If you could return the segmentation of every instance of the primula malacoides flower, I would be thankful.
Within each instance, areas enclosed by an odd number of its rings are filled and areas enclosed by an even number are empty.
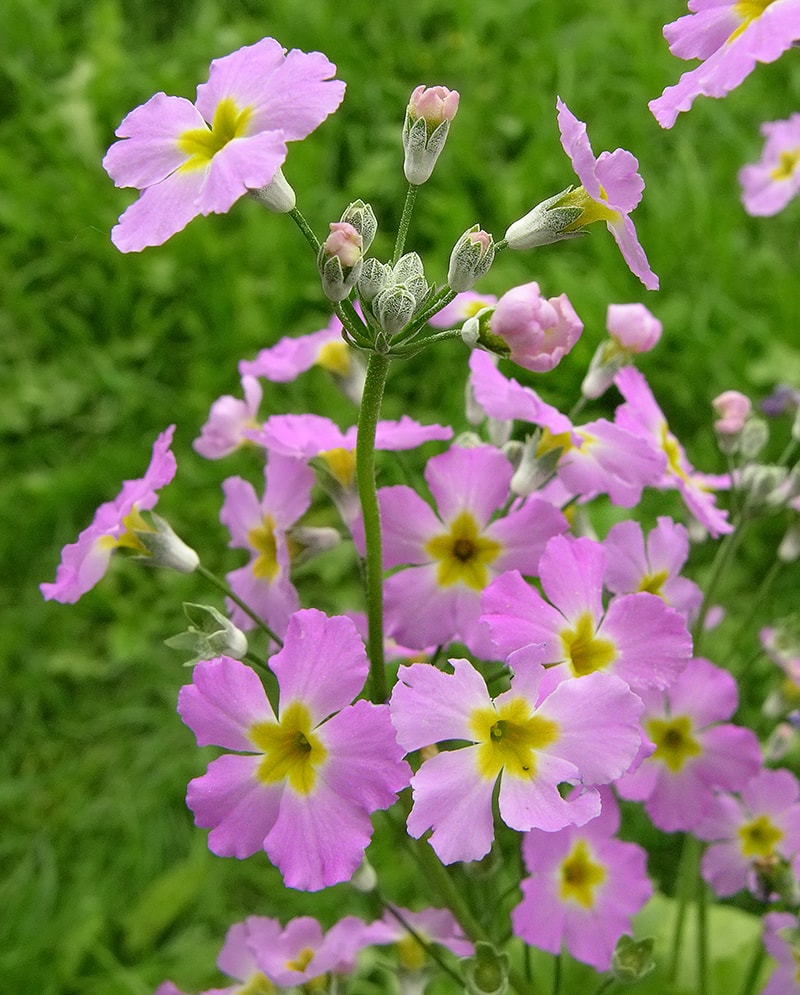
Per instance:
[[[228,394],[220,397],[212,404],[208,419],[202,428],[200,436],[192,442],[194,450],[207,459],[215,460],[231,454],[239,447],[250,443],[243,433],[247,429],[254,429],[258,427],[257,415],[262,396],[262,388],[254,376],[243,375],[241,379],[244,396],[243,401]]]
[[[760,162],[742,167],[739,173],[739,181],[742,187],[742,197],[745,208],[750,215],[767,216],[777,214],[800,192],[800,113],[795,113],[786,120],[762,123],[761,131],[766,139]]]
[[[529,944],[556,955],[563,946],[577,959],[601,971],[607,971],[619,936],[631,932],[631,918],[652,895],[652,886],[647,876],[646,852],[636,844],[617,840],[614,835],[619,827],[619,810],[611,792],[603,788],[601,815],[582,826],[568,826],[551,834],[534,829],[524,835],[522,843],[523,858],[529,875],[521,881],[522,900],[511,913],[514,934]]]
[[[704,59],[698,67],[683,74],[677,84],[666,88],[662,95],[648,105],[659,124],[666,128],[672,127],[679,113],[690,109],[696,96],[722,97],[739,85],[753,70],[757,62],[772,63],[796,41],[800,39],[800,0],[690,0],[689,8],[692,12],[665,26],[664,34],[672,54],[682,59]]]
[[[125,548],[146,556],[148,551],[135,533],[139,531],[154,531],[141,516],[140,512],[152,509],[158,501],[157,491],[172,481],[176,471],[176,460],[170,448],[175,426],[171,426],[158,436],[153,446],[151,460],[143,478],[124,482],[122,490],[114,500],[103,504],[97,509],[93,521],[79,536],[76,542],[64,547],[54,583],[41,583],[40,590],[46,600],[55,600],[65,603],[74,603],[100,580],[106,571],[114,549]]]
[[[199,745],[217,745],[232,751],[211,762],[205,775],[190,782],[186,799],[198,826],[210,828],[209,847],[217,855],[244,858],[262,849],[280,870],[288,887],[312,891],[349,879],[358,867],[372,834],[371,813],[390,806],[410,777],[389,718],[388,708],[362,700],[349,704],[362,689],[369,668],[364,647],[351,620],[310,609],[297,612],[289,622],[283,648],[268,661],[279,685],[279,703],[276,715],[254,670],[225,656],[196,665],[192,684],[182,687],[177,704],[180,717],[195,733]]]
[[[428,461],[424,476],[437,506],[438,515],[412,488],[401,485],[380,489],[379,499],[384,535],[384,564],[387,569],[411,564],[387,579],[384,586],[388,633],[402,643],[419,648],[460,639],[476,655],[493,656],[493,648],[480,624],[480,594],[494,577],[506,570],[517,569],[534,575],[547,539],[567,528],[566,518],[555,508],[536,496],[504,515],[500,512],[508,499],[513,467],[500,451],[489,446],[470,448],[454,447]]]
[[[339,106],[344,94],[344,83],[331,79],[336,69],[321,53],[286,52],[274,39],[266,38],[211,63],[208,82],[198,86],[195,104],[184,98],[159,93],[127,115],[115,133],[120,140],[110,147],[102,164],[117,186],[138,188],[142,194],[123,214],[110,237],[118,249],[127,252],[161,244],[186,226],[195,216],[226,212],[245,193],[268,185],[287,157],[286,142],[303,139]]]
[[[764,916],[764,945],[767,951],[775,960],[777,964],[766,985],[760,995],[800,995],[800,972],[797,967],[800,960],[800,922],[796,916],[787,912],[771,912]]]
[[[453,659],[451,675],[427,663],[401,667],[389,707],[400,744],[409,752],[447,740],[466,741],[470,746],[439,752],[425,760],[412,779],[414,805],[407,821],[408,832],[416,839],[431,828],[430,844],[444,864],[481,859],[489,850],[494,836],[492,797],[499,778],[498,806],[501,818],[511,828],[522,831],[539,828],[551,833],[568,825],[582,825],[600,813],[600,799],[596,788],[589,787],[562,798],[559,783],[594,785],[608,783],[626,771],[639,749],[641,701],[622,681],[605,674],[593,674],[582,681],[565,681],[544,698],[541,692],[542,667],[531,667],[512,678],[510,689],[492,700],[482,677],[467,660]]]
[[[691,639],[682,616],[652,593],[642,592],[613,597],[605,609],[602,598],[606,558],[602,546],[588,538],[572,539],[559,535],[548,541],[538,569],[546,600],[515,570],[499,576],[482,595],[483,619],[488,624],[493,642],[515,671],[536,663],[558,668],[559,676],[581,678],[596,672],[613,673],[635,689],[669,687],[683,670],[691,652]]]
[[[751,730],[727,722],[736,709],[738,698],[737,682],[730,674],[702,658],[693,658],[675,683],[664,693],[645,689],[640,692],[646,708],[641,723],[645,734],[655,746],[655,751],[634,771],[616,782],[617,791],[624,798],[642,802],[653,823],[665,832],[693,831],[712,810],[715,790],[737,791],[761,769],[760,743]]]

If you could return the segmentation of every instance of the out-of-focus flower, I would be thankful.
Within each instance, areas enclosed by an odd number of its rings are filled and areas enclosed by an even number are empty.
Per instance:
[[[662,331],[662,323],[641,303],[609,304],[607,311],[607,328],[610,338],[597,347],[581,387],[583,396],[590,399],[597,399],[610,387],[618,370],[632,361],[634,355],[650,351],[659,341]]]
[[[677,84],[666,88],[661,96],[649,102],[649,107],[661,127],[671,128],[680,112],[689,110],[696,96],[722,97],[739,85],[753,70],[757,62],[772,63],[800,37],[800,0],[690,0],[689,7],[692,12],[665,26],[664,34],[672,54],[682,59],[704,59],[698,67],[683,74]]]
[[[427,181],[445,144],[450,125],[458,109],[459,93],[442,86],[427,87],[420,85],[412,93],[406,112],[402,132],[402,139],[404,151],[404,173],[409,183],[419,185]]]
[[[138,188],[142,194],[123,214],[110,237],[119,250],[128,252],[163,243],[198,215],[226,212],[243,194],[269,185],[286,158],[286,142],[305,138],[342,102],[345,84],[331,78],[336,69],[322,53],[288,52],[270,37],[211,62],[208,82],[198,86],[195,105],[187,99],[159,93],[127,115],[115,133],[120,140],[110,147],[102,164],[117,186]]]
[[[244,401],[227,394],[221,397],[212,404],[207,421],[202,427],[200,436],[193,441],[193,448],[203,457],[213,460],[222,458],[244,445],[250,444],[250,440],[244,435],[244,430],[258,428],[257,416],[262,397],[262,390],[255,376],[244,375],[241,380],[244,396]]]
[[[742,197],[745,208],[750,215],[767,216],[777,214],[800,192],[800,113],[795,113],[786,120],[763,123],[760,129],[766,140],[759,163],[744,166],[739,173],[739,181],[742,187]]]

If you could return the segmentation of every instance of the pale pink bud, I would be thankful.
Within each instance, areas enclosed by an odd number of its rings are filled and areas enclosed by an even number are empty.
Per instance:
[[[452,121],[458,109],[460,96],[458,92],[441,85],[429,87],[420,84],[412,93],[408,106],[409,115],[412,120],[424,118],[428,124],[434,127],[445,121]]]
[[[750,399],[738,391],[730,390],[724,392],[712,401],[712,406],[714,410],[720,417],[714,424],[716,431],[724,435],[733,435],[741,432],[745,422],[751,411],[752,405]]]
[[[323,244],[322,248],[326,257],[336,257],[340,260],[343,270],[353,267],[362,256],[362,236],[351,223],[341,221],[330,223],[331,233]]]
[[[659,341],[662,331],[662,323],[641,303],[611,304],[607,310],[607,329],[612,338],[629,353],[643,353],[651,350]]]
[[[543,297],[536,281],[514,288],[501,297],[491,317],[490,331],[497,336],[510,348],[510,359],[522,367],[537,372],[545,372],[553,369],[574,345],[582,333],[583,325],[565,294],[549,299]]]

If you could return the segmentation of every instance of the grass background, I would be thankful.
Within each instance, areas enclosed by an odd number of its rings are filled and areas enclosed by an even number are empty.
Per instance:
[[[644,300],[665,325],[661,347],[641,362],[675,430],[703,469],[719,469],[710,428],[709,399],[729,387],[763,398],[779,380],[800,384],[798,317],[798,201],[774,219],[749,219],[739,203],[736,171],[760,153],[759,123],[788,116],[800,106],[800,68],[793,54],[759,70],[724,101],[702,100],[668,132],[661,131],[645,107],[682,68],[667,52],[660,27],[686,10],[679,1],[554,4],[548,0],[409,0],[401,5],[250,0],[93,0],[7,0],[0,11],[0,656],[2,750],[0,766],[0,990],[45,995],[146,993],[168,975],[188,990],[212,984],[215,954],[228,923],[251,913],[294,915],[310,910],[305,896],[286,893],[264,859],[239,863],[211,858],[183,803],[185,785],[209,760],[174,714],[175,694],[188,675],[161,641],[181,628],[180,602],[206,596],[191,579],[150,573],[121,563],[75,608],[42,602],[36,585],[54,574],[59,549],[87,524],[96,506],[144,470],[155,434],[175,421],[179,482],[166,492],[159,508],[215,568],[239,564],[224,549],[218,483],[244,464],[204,464],[190,450],[213,398],[238,389],[236,363],[285,334],[313,331],[328,321],[306,245],[289,222],[242,201],[226,216],[197,220],[163,247],[123,257],[109,243],[108,230],[133,195],[114,189],[99,163],[123,115],[159,89],[191,98],[211,59],[270,34],[287,47],[325,51],[349,85],[344,105],[307,142],[292,147],[285,171],[318,233],[356,196],[371,201],[383,228],[374,252],[388,254],[403,195],[398,134],[408,93],[421,81],[458,88],[463,100],[444,155],[419,199],[409,244],[423,255],[430,279],[442,279],[452,243],[474,221],[497,235],[538,201],[574,181],[558,140],[554,106],[557,93],[588,126],[595,150],[622,146],[635,152],[648,188],[634,219],[663,290],[651,295],[630,275],[605,232],[529,254],[504,253],[479,289],[494,293],[536,278],[547,294],[567,293],[587,326],[583,341],[558,373],[535,384],[554,403],[572,404],[583,368],[603,332],[607,303]],[[465,351],[452,343],[394,370],[385,413],[459,423]],[[787,520],[776,519],[753,532],[727,579],[734,609],[743,610]],[[262,412],[315,410],[352,417],[316,370],[292,387],[269,387]],[[335,555],[308,574],[309,586],[329,608],[349,594],[348,560]],[[756,624],[789,611],[797,593],[796,568],[756,613]],[[322,917],[358,902],[340,885],[322,898]],[[393,885],[398,897],[412,902],[401,865]]]

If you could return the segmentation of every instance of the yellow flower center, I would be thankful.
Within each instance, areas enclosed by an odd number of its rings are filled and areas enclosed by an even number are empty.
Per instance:
[[[236,989],[236,995],[272,995],[276,992],[276,988],[268,978],[260,972],[256,972],[249,977],[242,987]]]
[[[561,865],[560,896],[563,902],[571,901],[588,908],[593,908],[596,890],[606,879],[607,873],[605,868],[591,859],[591,853],[585,840],[578,840]]]
[[[433,560],[439,561],[437,581],[440,587],[447,587],[460,583],[475,590],[484,590],[489,580],[487,568],[503,551],[499,542],[480,535],[478,525],[471,513],[464,510],[453,519],[448,532],[435,537],[425,545],[425,550]]]
[[[153,532],[154,530],[143,518],[137,507],[135,505],[130,512],[121,520],[124,530],[117,539],[109,535],[101,537],[98,541],[98,547],[109,549],[125,548],[131,550],[141,555],[150,555],[140,539],[136,536],[135,532],[140,531]]]
[[[574,628],[562,630],[560,634],[566,660],[569,662],[575,675],[579,677],[608,667],[617,657],[616,647],[613,642],[595,634],[593,616],[588,612],[584,612],[579,618]]]
[[[301,973],[305,971],[314,956],[314,951],[309,948],[304,948],[297,956],[294,960],[287,961],[285,965],[288,970],[292,970]]]
[[[356,466],[355,451],[337,447],[320,453],[319,455],[326,465],[328,470],[337,482],[345,489],[350,489],[354,486]]]
[[[645,726],[649,739],[657,745],[652,758],[661,762],[673,773],[679,772],[691,757],[699,755],[703,750],[692,734],[691,720],[687,715],[668,719],[651,719],[646,721]]]
[[[669,577],[668,571],[663,570],[656,573],[650,574],[645,574],[641,579],[637,589],[638,592],[647,592],[658,596],[663,597],[662,588],[664,583]]]
[[[252,565],[253,574],[258,579],[270,583],[275,580],[280,570],[277,560],[277,546],[274,529],[275,523],[271,516],[265,515],[263,524],[252,529],[248,533],[248,541],[251,547],[257,551],[258,555]]]
[[[608,206],[606,193],[602,186],[600,192],[603,200],[597,201],[590,197],[582,185],[566,194],[553,207],[576,207],[581,209],[581,215],[573,222],[564,228],[565,232],[575,231],[597,221],[617,221],[620,217],[620,213]]]
[[[350,371],[351,363],[349,346],[341,339],[324,343],[319,350],[315,362],[319,366],[341,377],[346,377]]]
[[[791,178],[800,163],[800,147],[792,150],[784,150],[780,153],[778,166],[770,172],[770,178],[776,181],[783,181]]]
[[[536,752],[558,739],[558,726],[554,721],[532,714],[529,704],[524,698],[513,698],[499,708],[487,707],[475,709],[470,718],[470,726],[479,745],[477,760],[479,775],[492,781],[504,770],[507,775],[531,781],[537,774]]]
[[[257,769],[257,777],[263,784],[274,784],[283,780],[298,794],[307,795],[313,790],[317,769],[325,760],[327,751],[320,740],[311,730],[311,720],[307,707],[299,702],[293,702],[282,713],[278,722],[268,721],[254,723],[248,730],[248,736],[251,741],[264,756]]]
[[[403,968],[408,971],[418,971],[422,969],[425,964],[427,957],[425,949],[417,939],[409,934],[408,934],[395,943],[395,949],[400,963]]]
[[[216,107],[211,128],[203,127],[188,129],[179,136],[177,142],[179,149],[188,156],[187,160],[180,168],[184,170],[201,169],[207,167],[212,158],[229,142],[246,134],[249,121],[252,115],[252,109],[248,107],[239,109],[231,98],[223,98]]]
[[[750,25],[754,21],[761,17],[765,10],[775,0],[741,0],[733,4],[733,11],[735,15],[741,19],[741,22],[726,40],[726,44],[729,44],[745,31]]]
[[[767,858],[773,854],[777,845],[783,837],[783,832],[771,822],[767,816],[761,815],[739,828],[738,832],[741,842],[741,847],[743,855],[748,858]]]
[[[551,451],[558,449],[562,449],[562,454],[568,451],[572,447],[571,434],[567,432],[556,434],[551,433],[546,427],[542,431],[541,437],[536,449],[536,456],[541,457]]]
[[[661,447],[667,457],[667,472],[679,477],[688,483],[689,477],[681,465],[682,456],[680,445],[677,440],[670,432],[666,423],[663,423],[661,431]]]

